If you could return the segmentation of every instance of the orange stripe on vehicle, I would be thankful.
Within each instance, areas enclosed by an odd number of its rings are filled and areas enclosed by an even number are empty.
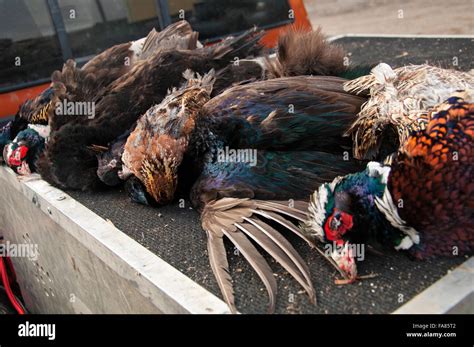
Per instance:
[[[0,119],[9,116],[16,114],[20,105],[28,99],[36,97],[38,95],[47,88],[51,84],[48,83],[37,86],[0,94]]]
[[[312,31],[312,27],[307,15],[307,13],[302,0],[289,0],[289,3],[294,13],[295,19],[293,25],[286,25],[268,30],[265,35],[261,40],[262,44],[267,47],[272,48],[277,44],[278,38],[282,32],[286,31],[292,26],[302,30]]]

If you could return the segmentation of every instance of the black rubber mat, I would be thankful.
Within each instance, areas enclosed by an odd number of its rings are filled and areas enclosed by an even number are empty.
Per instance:
[[[410,38],[364,37],[345,37],[334,41],[344,47],[348,54],[349,62],[356,64],[367,64],[385,62],[393,67],[397,67],[412,64],[428,64],[448,68],[468,71],[474,68],[474,39],[466,38]]]
[[[406,255],[392,251],[383,256],[369,255],[359,267],[360,274],[377,273],[378,277],[339,287],[334,284],[335,271],[325,260],[303,242],[291,235],[286,235],[309,265],[318,300],[318,305],[311,305],[301,287],[277,264],[269,260],[278,283],[277,313],[390,313],[467,259],[462,257],[421,262],[411,261]],[[181,209],[177,204],[156,209],[131,203],[122,188],[98,193],[68,192],[71,196],[102,217],[109,220],[125,233],[219,297],[220,293],[208,262],[205,236],[200,226],[198,214],[190,208],[189,201]],[[471,39],[409,39],[375,38],[344,38],[338,41],[347,49],[353,62],[358,63],[385,61],[395,67],[408,64],[428,63],[452,68],[453,57],[458,56],[458,68],[468,70],[473,68],[474,45]],[[229,261],[234,283],[237,305],[240,311],[246,313],[265,313],[267,308],[267,297],[263,284],[241,256],[234,253],[234,249],[228,244]]]

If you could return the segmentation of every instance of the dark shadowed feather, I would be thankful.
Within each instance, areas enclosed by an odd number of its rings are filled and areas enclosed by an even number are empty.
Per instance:
[[[279,36],[277,51],[277,58],[274,64],[270,64],[270,74],[275,77],[310,75],[322,75],[337,76],[343,73],[348,69],[344,62],[345,53],[343,49],[336,44],[328,42],[322,32],[320,26],[314,31],[307,32],[295,29],[290,30]]]
[[[343,91],[343,85],[345,80],[335,77],[313,76],[299,76],[261,81],[231,88],[209,101],[205,106],[204,110],[213,121],[213,131],[226,139],[226,143],[236,148],[269,148],[274,149],[291,147],[292,150],[311,148],[342,153],[343,149],[349,151],[352,143],[349,138],[343,138],[344,133],[355,119],[365,98],[353,96]]]
[[[98,164],[97,175],[102,182],[109,186],[115,186],[120,184],[123,180],[118,176],[122,169],[122,159],[121,159],[127,139],[133,129],[129,129],[106,147],[101,147],[105,149],[102,151],[98,151],[97,156]]]

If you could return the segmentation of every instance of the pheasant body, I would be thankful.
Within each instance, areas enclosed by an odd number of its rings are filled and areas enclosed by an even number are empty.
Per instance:
[[[178,86],[185,81],[183,74],[188,68],[199,73],[205,73],[213,68],[220,69],[228,65],[231,57],[238,53],[245,55],[249,51],[254,51],[261,34],[253,29],[233,38],[229,38],[214,46],[197,48],[197,35],[188,35],[183,39],[188,43],[187,50],[182,49],[183,38],[172,36],[165,49],[149,52],[151,56],[134,64],[129,71],[111,83],[106,89],[101,91],[95,105],[95,118],[73,116],[77,121],[68,122],[52,135],[44,157],[40,161],[40,172],[44,179],[53,184],[62,188],[90,190],[102,185],[96,174],[98,165],[96,156],[89,148],[94,145],[104,146],[113,141],[133,125],[151,107],[160,103],[167,94],[168,89]],[[191,30],[188,22],[182,21],[166,28],[160,33],[166,34],[178,24],[183,23]],[[145,42],[142,55],[154,46],[148,47]]]
[[[205,105],[204,110],[211,118],[211,129],[218,136],[225,139],[227,145],[239,148],[282,149],[302,150],[307,149],[313,149],[342,154],[344,150],[349,150],[352,143],[350,139],[342,136],[355,117],[365,99],[345,92],[342,87],[345,80],[337,77],[321,76],[297,76],[293,77],[278,78],[234,87],[213,98]]]
[[[139,179],[153,199],[160,204],[167,203],[173,199],[177,185],[178,168],[181,164],[202,106],[209,100],[215,80],[215,74],[214,69],[204,76],[196,75],[189,70],[183,74],[187,81],[179,89],[175,88],[169,92],[162,102],[152,107],[139,119],[135,128],[125,142],[122,156],[123,166],[122,178],[128,178],[132,175]]]
[[[201,136],[206,158],[204,169],[193,190],[193,201],[198,207],[211,200],[226,197],[251,198],[279,200],[292,199],[304,199],[321,183],[331,180],[338,175],[354,172],[361,168],[361,163],[353,159],[343,157],[350,152],[351,143],[350,138],[343,137],[343,133],[353,119],[364,99],[344,92],[341,85],[346,81],[336,77],[314,76],[297,76],[256,82],[241,86],[234,87],[207,102],[202,110],[204,114],[197,123],[194,138]],[[219,158],[221,153],[231,151],[247,157],[238,163],[231,158]]]

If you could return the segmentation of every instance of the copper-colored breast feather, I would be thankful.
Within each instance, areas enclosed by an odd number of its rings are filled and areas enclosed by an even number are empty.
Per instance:
[[[445,103],[436,108],[430,115],[426,130],[417,132],[410,137],[393,165],[389,181],[389,187],[396,202],[403,202],[403,208],[399,208],[400,216],[421,233],[423,247],[418,256],[441,255],[453,255],[453,251],[460,254],[474,251],[474,104],[460,99],[452,98]]]

